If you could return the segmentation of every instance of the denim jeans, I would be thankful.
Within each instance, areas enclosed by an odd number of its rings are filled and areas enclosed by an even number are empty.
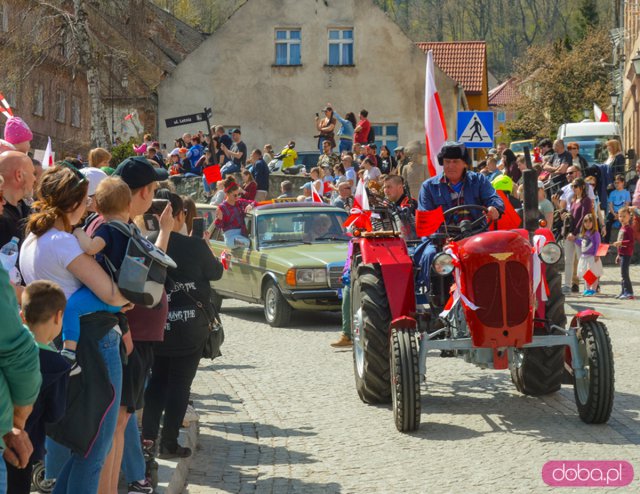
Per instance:
[[[105,460],[112,446],[119,408],[122,384],[122,364],[120,356],[120,334],[113,328],[99,341],[99,349],[107,369],[115,394],[113,403],[104,417],[102,424],[89,454],[85,457],[73,452],[70,458],[65,464],[56,481],[54,494],[93,494],[97,492],[101,470]]]
[[[230,174],[237,173],[240,171],[240,166],[232,162],[227,162],[221,169],[221,175],[223,179],[228,175]]]
[[[7,488],[6,469],[6,465],[4,460],[2,457],[3,452],[3,448],[0,448],[0,494],[6,494]]]
[[[352,338],[351,317],[351,312],[350,301],[351,297],[350,290],[350,285],[345,285],[342,290],[342,333],[347,337],[351,339]]]
[[[633,287],[630,278],[630,265],[632,256],[628,255],[620,255],[621,282],[621,286],[622,294],[633,295]]]
[[[202,178],[203,187],[205,191],[205,193],[210,194],[211,192],[211,187],[206,178],[207,177],[203,175]]]
[[[339,142],[339,150],[340,154],[345,151],[350,152],[351,152],[353,143],[353,141],[348,139],[343,139],[341,138]]]
[[[136,415],[135,413],[130,416],[125,432],[124,439],[124,450],[121,468],[123,472],[127,483],[131,483],[145,479],[145,463],[142,448],[139,429],[138,428]]]
[[[71,450],[59,444],[49,437],[47,435],[45,442],[46,451],[45,460],[45,478],[50,480],[58,478],[64,466],[71,457]]]
[[[231,248],[236,248],[235,241],[237,238],[244,245],[248,247],[250,243],[249,239],[242,235],[241,229],[231,229],[223,232],[224,239],[227,246]]]

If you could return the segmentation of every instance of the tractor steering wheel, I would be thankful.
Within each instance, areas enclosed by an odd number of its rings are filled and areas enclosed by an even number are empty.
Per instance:
[[[489,220],[485,216],[488,212],[488,208],[482,205],[468,204],[470,205],[461,205],[451,208],[444,212],[445,222],[441,227],[441,231],[446,228],[446,232],[455,240],[467,237],[485,230],[489,224]],[[450,225],[446,224],[446,221],[448,217],[460,211],[467,211],[470,210],[479,210],[484,214],[472,221],[464,220],[458,225]]]

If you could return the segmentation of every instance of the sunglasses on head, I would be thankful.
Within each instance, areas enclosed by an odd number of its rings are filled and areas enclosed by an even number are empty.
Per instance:
[[[60,163],[60,166],[67,168],[72,171],[77,179],[79,180],[78,185],[79,185],[87,181],[86,177],[71,163],[65,160]]]

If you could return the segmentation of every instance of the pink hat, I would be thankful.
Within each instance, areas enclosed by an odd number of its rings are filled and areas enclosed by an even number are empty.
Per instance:
[[[19,117],[9,117],[5,126],[4,135],[5,140],[15,145],[23,142],[27,142],[33,140],[33,135],[27,124]]]

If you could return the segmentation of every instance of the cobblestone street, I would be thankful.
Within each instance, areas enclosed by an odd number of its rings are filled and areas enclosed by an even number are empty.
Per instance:
[[[261,307],[225,300],[223,313],[226,335],[223,357],[214,364],[203,362],[191,392],[201,417],[199,447],[188,476],[188,491],[192,494],[222,492],[344,492],[551,492],[541,479],[541,469],[545,461],[563,459],[629,460],[637,472],[628,492],[637,492],[640,467],[640,386],[637,377],[637,350],[640,346],[640,336],[635,325],[608,319],[616,362],[616,400],[612,417],[607,425],[589,426],[579,421],[571,387],[564,387],[558,394],[543,398],[524,397],[516,392],[507,371],[483,371],[458,359],[443,359],[435,352],[428,356],[429,387],[422,397],[422,423],[419,432],[405,436],[396,431],[390,406],[367,406],[360,401],[355,390],[351,350],[334,350],[328,345],[338,335],[339,315],[328,313],[295,314],[291,328],[277,329],[265,325]]]

